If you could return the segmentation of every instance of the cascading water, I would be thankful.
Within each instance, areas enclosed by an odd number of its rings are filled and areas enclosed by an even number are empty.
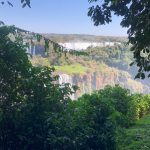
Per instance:
[[[72,77],[66,74],[59,74],[59,84],[62,85],[67,83],[71,84],[70,85],[71,88],[73,84],[72,80]],[[69,96],[71,97],[70,98],[73,100],[75,99],[75,95],[73,94]]]

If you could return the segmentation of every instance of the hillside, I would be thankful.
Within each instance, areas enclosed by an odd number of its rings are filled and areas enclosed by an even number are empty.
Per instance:
[[[60,83],[69,83],[72,85],[76,85],[81,89],[77,91],[77,92],[74,96],[73,100],[85,93],[90,93],[95,90],[98,90],[104,88],[107,84],[112,85],[119,84],[123,87],[130,89],[133,92],[144,93],[148,93],[149,89],[149,84],[146,83],[146,81],[142,82],[138,81],[139,80],[134,80],[135,75],[137,71],[136,67],[130,67],[130,63],[132,62],[132,54],[129,49],[131,47],[126,45],[122,43],[117,45],[117,44],[113,46],[97,47],[92,47],[94,46],[89,47],[85,50],[83,50],[89,54],[88,56],[75,56],[68,53],[64,54],[58,53],[58,54],[54,52],[52,48],[48,51],[48,56],[44,56],[44,49],[43,52],[41,46],[36,46],[34,55],[33,56],[31,60],[34,65],[39,66],[39,65],[44,66],[48,66],[55,67],[57,75],[58,73],[60,77],[59,80]]]

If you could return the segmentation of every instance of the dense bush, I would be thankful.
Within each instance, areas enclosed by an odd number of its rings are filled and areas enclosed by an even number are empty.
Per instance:
[[[103,89],[98,91],[97,93],[101,99],[107,98],[107,100],[111,102],[108,103],[111,103],[112,107],[114,107],[115,111],[118,116],[114,119],[116,119],[117,126],[118,125],[122,127],[127,127],[131,125],[137,120],[144,116],[145,115],[150,112],[150,95],[136,94],[131,94],[129,90],[121,87],[118,85],[117,85],[113,87],[111,86],[107,86]]]
[[[139,119],[145,115],[150,112],[150,95],[134,94],[131,96],[131,108],[130,106],[131,114],[130,112],[131,116],[131,119],[134,123],[134,121]]]
[[[150,95],[135,94],[131,94],[129,90],[123,88],[118,85],[114,86],[114,87],[110,86],[106,86],[104,89],[97,91],[90,95],[86,94],[81,97],[76,101],[71,102],[68,106],[67,112],[70,116],[69,122],[70,130],[67,130],[67,132],[72,133],[68,137],[75,145],[75,149],[95,149],[111,150],[116,149],[116,134],[120,129],[128,127],[135,123],[135,121],[142,117],[150,112]]]
[[[130,108],[130,103],[131,99],[130,95],[130,91],[121,87],[118,85],[114,86],[116,87],[107,86],[103,89],[98,91],[98,93],[97,93],[101,99],[107,98],[107,101],[110,101],[111,104],[114,108],[116,112],[117,116],[116,115],[116,120],[117,124],[123,127],[128,126],[128,124],[130,120],[128,117],[128,113]]]
[[[116,126],[114,121],[113,120],[113,114],[115,113],[114,109],[110,103],[105,99],[101,99],[95,92],[91,95],[86,94],[77,101],[71,103],[74,104],[73,110],[74,108],[73,117],[74,117],[73,121],[75,121],[75,127],[74,131],[76,131],[75,134],[75,140],[77,147],[78,145],[77,149],[92,149],[97,150],[95,149],[111,150],[115,150],[116,146],[115,139],[115,132]]]

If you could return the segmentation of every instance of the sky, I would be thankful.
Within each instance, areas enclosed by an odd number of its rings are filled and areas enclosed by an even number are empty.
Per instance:
[[[31,0],[31,8],[25,7],[27,8],[22,8],[20,2],[20,0],[9,0],[14,4],[14,8],[7,5],[0,6],[0,20],[2,20],[5,24],[10,25],[14,25],[21,28],[34,32],[39,33],[49,33],[70,34],[87,34],[94,35],[115,36],[127,36],[126,31],[127,33],[127,28],[122,28],[120,25],[121,18],[119,17],[113,16],[113,22],[108,25],[100,26],[96,27],[91,20],[91,18],[87,16],[88,9],[91,5],[88,2],[88,0]]]

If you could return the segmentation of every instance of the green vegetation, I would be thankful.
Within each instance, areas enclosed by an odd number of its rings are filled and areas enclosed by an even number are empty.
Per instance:
[[[150,115],[148,115],[143,118],[135,122],[135,125],[129,128],[130,129],[125,129],[123,133],[118,136],[119,141],[118,145],[118,149],[121,150],[149,150],[150,148],[150,141],[149,143],[150,139]]]
[[[96,5],[94,4],[90,7],[88,12],[88,16],[90,16],[96,26],[100,25],[104,25],[109,23],[113,20],[112,19],[113,14],[117,16],[121,16],[122,18],[120,25],[124,27],[128,28],[127,35],[128,33],[128,43],[132,44],[132,48],[131,49],[133,53],[134,59],[132,65],[136,64],[139,70],[138,69],[138,73],[135,78],[139,78],[144,79],[145,77],[145,72],[146,72],[150,71],[150,65],[149,60],[150,54],[150,50],[149,46],[150,42],[149,43],[150,39],[149,32],[150,34],[149,22],[146,21],[149,17],[150,1],[148,0],[120,0],[103,0],[102,2],[99,0],[88,0],[90,4],[91,3],[96,3]],[[147,76],[150,77],[150,73],[146,73]],[[145,53],[144,54],[144,55],[141,54]]]
[[[89,47],[83,52],[86,52],[90,55],[86,56],[75,56],[71,55],[68,53],[59,55],[49,50],[48,52],[48,56],[43,58],[39,55],[40,56],[35,56],[30,60],[32,61],[34,65],[43,65],[43,66],[47,65],[47,61],[48,62],[50,66],[60,66],[63,70],[63,68],[71,65],[76,66],[76,65],[81,67],[83,66],[87,68],[90,68],[94,70],[94,67],[97,71],[98,66],[104,66],[105,64],[111,67],[119,68],[120,70],[129,71],[129,73],[131,68],[129,67],[132,60],[133,55],[132,54],[130,51],[130,47],[123,44],[123,43],[120,45],[111,46],[103,47]],[[77,71],[75,66],[75,71]]]
[[[129,90],[123,88],[117,85],[113,87],[108,86],[103,89],[90,94],[86,94],[75,101],[71,101],[69,96],[76,90],[70,88],[69,84],[61,85],[57,84],[58,77],[51,74],[54,70],[48,67],[40,66],[41,67],[32,66],[25,51],[25,47],[20,40],[11,41],[8,35],[11,33],[15,35],[14,28],[4,26],[0,28],[0,73],[0,128],[0,149],[5,150],[11,149],[12,150],[29,150],[36,149],[40,150],[61,149],[67,150],[86,149],[91,149],[95,150],[99,149],[108,150],[116,150],[118,146],[118,135],[122,136],[120,129],[122,130],[133,125],[136,121],[150,112],[150,95],[131,94]],[[138,125],[142,125],[142,121]]]
[[[121,140],[124,140],[125,136],[125,132],[128,128],[133,126],[136,122],[138,120],[150,112],[150,96],[148,95],[131,94],[129,90],[121,88],[121,87],[117,85],[114,87],[108,86],[103,89],[96,92],[90,95],[86,94],[81,97],[76,101],[71,102],[68,108],[71,113],[71,118],[70,122],[71,130],[75,131],[74,136],[77,137],[73,140],[80,145],[79,149],[89,149],[87,148],[93,149],[116,150],[119,146],[119,150],[123,149],[122,145]],[[76,142],[76,138],[80,140]],[[80,144],[85,142],[85,145]]]
[[[55,71],[59,71],[69,74],[85,74],[88,70],[88,68],[83,66],[80,64],[72,64],[74,65],[69,65],[59,66],[55,66],[53,67],[57,70]]]
[[[76,34],[44,34],[44,36],[45,36],[56,42],[62,43],[69,42],[67,41],[72,42],[80,41],[85,42],[107,42],[105,41],[110,42],[126,42],[127,40],[127,38],[125,37],[120,37],[114,36],[116,37],[110,36],[100,36],[92,35]]]
[[[29,60],[26,52],[26,48],[13,27],[8,27],[4,26],[0,28],[0,149],[5,150],[32,150],[36,149],[41,150],[61,149],[66,150],[89,149],[98,150],[115,150],[118,148],[119,150],[150,149],[149,139],[150,118],[150,105],[150,95],[135,94],[131,94],[129,90],[123,88],[118,85],[113,87],[107,86],[103,89],[90,94],[86,94],[75,101],[70,101],[70,95],[76,90],[70,88],[69,84],[61,85],[57,84],[58,80],[57,76],[52,75],[53,69],[48,67],[38,66],[33,66]],[[133,45],[132,49],[134,52],[135,61],[140,68],[139,73],[137,77],[144,78],[143,71],[149,71],[149,60],[145,61],[145,58],[140,56],[140,51],[143,50],[149,53],[148,45],[149,47],[149,38],[147,33],[149,33],[149,27],[146,22],[147,18],[147,13],[149,9],[149,1],[132,1],[118,1],[106,0],[102,6],[102,11],[99,6],[93,7],[89,10],[89,14],[93,19],[96,25],[107,23],[111,21],[111,11],[114,11],[118,15],[125,16],[122,22],[122,26],[128,27],[131,26],[129,30],[129,40]],[[78,69],[79,72],[86,72],[86,63],[80,59],[84,67],[80,65],[72,65],[71,68]],[[24,8],[27,4],[30,8],[30,0],[21,0]],[[12,41],[9,37],[10,33],[15,36],[15,41]],[[119,56],[118,53],[112,54],[114,58]],[[112,65],[115,65],[120,61],[115,60]],[[95,63],[92,59],[89,65]],[[74,73],[73,69],[71,69],[70,73]],[[91,2],[98,0],[88,0]],[[97,15],[94,14],[98,11]],[[105,13],[99,13],[99,11]],[[106,57],[111,55],[105,55]]]
[[[88,50],[86,50],[89,54],[90,57],[88,57],[92,60],[94,60],[99,63],[103,62],[104,63],[111,67],[115,67],[121,70],[127,71],[131,71],[129,70],[130,68],[130,63],[132,62],[133,56],[133,55],[130,50],[130,46],[126,45],[123,43],[119,45],[118,45],[103,47],[90,47],[86,49]]]
[[[95,92],[92,95],[86,94],[75,101],[71,101],[69,97],[74,91],[72,88],[71,90],[68,83],[61,87],[57,82],[58,76],[52,76],[53,69],[46,67],[36,67],[31,64],[25,52],[25,48],[20,40],[14,42],[9,39],[9,33],[14,33],[14,28],[4,26],[0,28],[0,66],[1,70],[0,75],[1,82],[0,95],[0,146],[1,150],[18,150],[22,149],[25,150],[36,149],[40,150],[59,149],[69,150],[84,149],[91,149],[95,150],[99,149],[108,150],[116,150],[117,144],[117,133],[118,129],[128,127],[136,122],[135,121],[144,116],[150,112],[150,99],[149,95],[134,95],[130,94],[129,90],[124,89],[119,86],[112,87],[108,86],[102,90]]]
[[[137,68],[132,66],[131,68],[130,64],[132,61],[133,54],[130,51],[130,46],[128,46],[123,43],[121,44],[112,46],[102,47],[88,47],[85,51],[90,55],[86,56],[77,56],[71,55],[67,52],[66,55],[62,53],[61,55],[53,52],[54,51],[50,50],[47,57],[43,57],[39,55],[34,55],[31,60],[32,64],[35,66],[52,66],[56,68],[56,72],[68,74],[69,75],[73,78],[74,74],[81,75],[86,75],[95,73],[103,78],[108,77],[108,76],[114,78],[114,82],[114,83],[118,83],[115,79],[118,78],[121,83],[123,87],[127,87],[128,88],[133,92],[140,92],[147,93],[149,85],[150,85],[148,81],[146,79],[142,81],[142,83],[138,80],[134,80],[135,73],[137,72]]]
[[[28,58],[26,52],[26,48],[19,39],[18,35],[15,31],[15,28],[11,27],[2,26],[0,29],[0,149],[5,150],[11,149],[12,150],[21,150],[39,149],[37,150],[50,149],[47,146],[51,137],[55,141],[54,136],[56,136],[57,126],[55,126],[55,122],[60,120],[64,112],[65,108],[68,104],[70,100],[69,96],[73,91],[73,89],[70,89],[69,85],[67,84],[60,88],[59,84],[54,84],[58,78],[57,76],[52,76],[53,69],[46,67],[33,67]],[[10,40],[9,34],[13,34],[16,38],[15,42]]]

